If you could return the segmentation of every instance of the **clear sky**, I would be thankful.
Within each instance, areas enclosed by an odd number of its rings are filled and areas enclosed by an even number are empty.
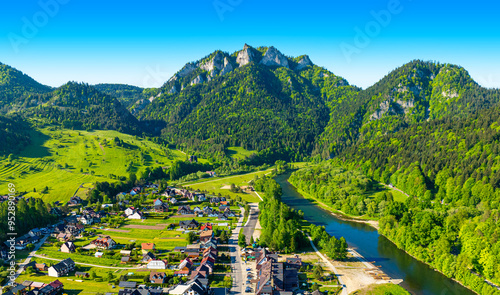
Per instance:
[[[313,62],[347,79],[350,83],[364,88],[371,85],[395,68],[414,59],[432,60],[460,65],[466,68],[474,79],[483,86],[500,88],[500,41],[499,2],[495,1],[365,0],[340,1],[336,0],[283,1],[261,0],[147,0],[140,1],[52,0],[29,1],[3,1],[0,13],[0,62],[13,66],[42,83],[52,86],[59,86],[69,81],[95,83],[123,83],[146,87],[160,86],[187,62],[197,60],[218,49],[231,53],[242,48],[245,43],[255,46],[274,46],[286,55],[293,56],[308,54]]]

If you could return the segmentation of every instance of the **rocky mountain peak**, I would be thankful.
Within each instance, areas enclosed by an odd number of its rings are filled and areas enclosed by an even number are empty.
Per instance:
[[[282,66],[288,68],[289,68],[288,58],[283,55],[280,51],[278,51],[275,47],[271,46],[267,50],[265,54],[260,63],[267,66]]]
[[[243,50],[239,52],[238,52],[236,60],[240,67],[245,65],[255,60],[255,55],[252,49],[249,45],[245,44]]]

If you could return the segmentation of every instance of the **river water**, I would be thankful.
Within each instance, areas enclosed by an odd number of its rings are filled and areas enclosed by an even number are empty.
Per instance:
[[[375,265],[380,266],[381,270],[394,279],[403,279],[401,286],[408,290],[411,294],[420,295],[449,295],[454,294],[473,295],[475,293],[446,277],[440,273],[435,271],[425,264],[420,262],[396,247],[393,243],[383,236],[378,234],[377,230],[366,224],[341,220],[332,215],[331,213],[317,206],[298,193],[295,189],[288,181],[289,174],[284,174],[274,178],[281,186],[283,190],[282,201],[292,208],[303,211],[305,219],[312,223],[325,226],[327,232],[332,235],[339,237],[343,236],[350,246],[363,256],[369,261],[375,261]]]

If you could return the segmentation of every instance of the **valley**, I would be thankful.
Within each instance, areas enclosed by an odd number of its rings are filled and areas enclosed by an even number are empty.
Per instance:
[[[208,294],[211,290],[266,294],[267,286],[274,284],[273,272],[287,277],[283,292],[376,294],[406,294],[400,285],[413,294],[453,293],[494,295],[500,293],[499,243],[500,189],[500,90],[481,87],[462,66],[416,59],[400,66],[366,89],[359,88],[326,68],[315,64],[307,54],[292,58],[272,46],[253,47],[247,44],[232,53],[218,50],[183,66],[159,88],[144,88],[120,84],[95,84],[69,82],[56,88],[43,85],[7,64],[0,66],[0,213],[1,260],[8,263],[8,234],[15,230],[18,234],[12,245],[21,259],[28,257],[35,244],[45,237],[33,258],[50,268],[71,257],[61,276],[51,276],[48,269],[18,269],[17,289],[24,280],[39,282],[30,288],[62,288],[72,294],[103,291],[123,294],[125,286],[144,284],[148,294],[163,293],[182,295],[190,288],[200,289],[199,295]],[[7,221],[10,208],[15,208],[19,222],[12,225]],[[249,219],[248,210],[259,208],[259,215]],[[103,269],[115,269],[110,277]],[[254,271],[264,265],[263,275]],[[147,258],[148,250],[158,258]],[[7,263],[0,270],[7,275]],[[319,251],[312,252],[311,241]],[[331,269],[322,277],[324,267]],[[88,290],[80,285],[89,282]]]

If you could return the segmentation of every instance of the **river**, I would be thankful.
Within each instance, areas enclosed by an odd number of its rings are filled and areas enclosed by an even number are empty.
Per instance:
[[[332,235],[339,237],[343,236],[350,246],[363,256],[369,261],[375,261],[375,265],[380,266],[381,270],[394,279],[403,279],[401,286],[408,290],[411,294],[420,295],[449,295],[453,294],[468,295],[476,294],[454,281],[435,271],[425,264],[417,260],[398,248],[384,236],[378,234],[377,230],[370,226],[362,223],[340,220],[327,211],[314,204],[298,193],[295,189],[288,181],[289,174],[284,174],[276,177],[275,180],[281,185],[283,192],[282,201],[292,208],[303,211],[305,219],[312,223],[325,226],[327,232]]]

